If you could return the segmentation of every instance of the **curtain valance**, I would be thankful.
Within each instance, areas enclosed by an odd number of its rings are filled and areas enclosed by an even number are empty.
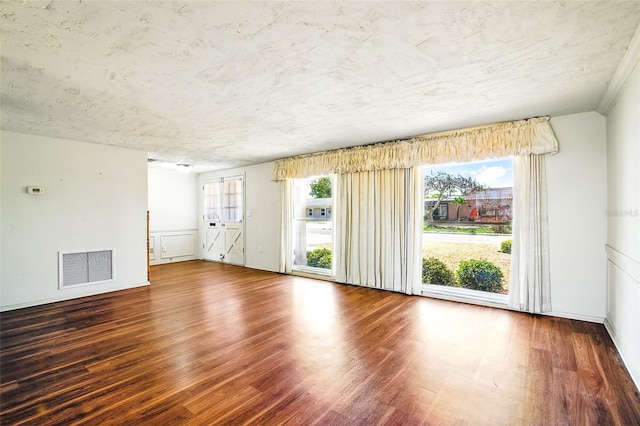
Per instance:
[[[517,155],[556,153],[558,149],[558,143],[549,121],[549,116],[459,130],[419,136],[404,140],[348,148],[292,157],[276,160],[273,176],[275,181],[336,173],[338,174],[390,169],[407,168],[415,166],[453,162],[464,162]]]

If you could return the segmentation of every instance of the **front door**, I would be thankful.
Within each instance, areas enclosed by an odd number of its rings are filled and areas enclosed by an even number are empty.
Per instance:
[[[222,231],[224,229],[220,223],[211,222],[209,223],[205,223],[205,235],[204,258],[207,260],[223,261],[225,259],[221,257],[224,250],[224,235]]]
[[[244,266],[244,188],[242,176],[223,177],[218,180],[205,183],[203,187],[204,197],[204,246],[203,257],[207,260],[212,260]]]
[[[243,222],[239,223],[227,223],[225,227],[225,235],[224,260],[225,262],[238,265],[244,265],[244,244],[242,227],[243,229]]]

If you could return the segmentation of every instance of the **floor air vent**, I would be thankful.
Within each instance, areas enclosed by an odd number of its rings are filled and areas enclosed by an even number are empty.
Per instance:
[[[59,252],[59,267],[60,271],[59,284],[60,289],[114,280],[113,248],[105,250],[82,252]]]

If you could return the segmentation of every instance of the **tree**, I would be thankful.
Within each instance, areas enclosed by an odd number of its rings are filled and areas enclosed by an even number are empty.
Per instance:
[[[456,204],[456,221],[460,220],[459,219],[459,213],[461,205],[465,204],[467,201],[465,197],[461,196],[458,196],[450,201],[455,204]]]
[[[479,183],[473,177],[465,177],[461,175],[454,176],[442,171],[432,171],[429,175],[425,175],[424,182],[425,198],[433,198],[437,200],[425,211],[429,220],[433,221],[433,214],[437,209],[441,202],[445,198],[450,198],[455,195],[462,199],[471,193],[483,191],[487,189],[487,187]]]
[[[314,180],[310,184],[310,194],[314,198],[331,198],[331,176],[324,176]]]

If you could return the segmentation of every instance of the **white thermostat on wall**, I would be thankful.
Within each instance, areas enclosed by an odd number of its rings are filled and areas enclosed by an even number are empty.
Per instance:
[[[34,186],[29,186],[26,188],[28,194],[41,194],[45,191],[44,190],[42,187]]]

